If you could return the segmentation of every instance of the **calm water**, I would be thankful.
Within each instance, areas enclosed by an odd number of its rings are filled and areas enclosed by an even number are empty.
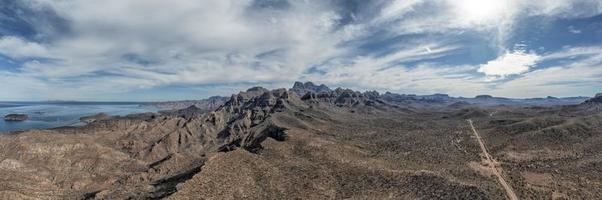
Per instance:
[[[158,108],[138,103],[103,102],[0,102],[0,133],[4,132],[13,131],[33,129],[44,129],[72,125],[78,123],[80,117],[97,114],[102,112],[112,116],[117,115],[122,116],[135,113],[152,112],[158,111]],[[30,119],[20,122],[12,122],[4,121],[3,117],[8,114],[14,114],[27,114]]]

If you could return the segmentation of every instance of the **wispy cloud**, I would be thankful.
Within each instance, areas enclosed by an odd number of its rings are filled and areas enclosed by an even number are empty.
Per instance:
[[[0,18],[0,54],[10,62],[0,62],[0,83],[19,83],[9,90],[0,91],[0,97],[15,99],[55,99],[64,98],[79,99],[97,95],[108,99],[129,98],[128,94],[138,91],[172,87],[203,88],[224,88],[227,94],[237,89],[257,84],[281,87],[299,79],[307,79],[360,89],[374,89],[421,93],[444,92],[460,95],[489,92],[494,88],[504,88],[505,94],[514,94],[500,82],[487,82],[488,78],[517,76],[503,82],[506,86],[546,69],[534,68],[538,62],[556,59],[570,61],[573,57],[597,55],[596,49],[575,47],[570,49],[541,52],[520,52],[510,49],[514,44],[507,43],[521,19],[533,16],[564,19],[590,17],[602,13],[602,3],[596,0],[494,1],[438,1],[422,0],[400,1],[354,1],[222,0],[188,1],[135,0],[131,1],[109,0],[97,4],[82,0],[64,1],[32,0],[20,0],[10,5],[22,13],[1,13]],[[462,40],[466,37],[480,38],[483,44]],[[153,96],[136,98],[162,98],[160,90]],[[213,94],[198,94],[199,98]]]
[[[525,74],[520,77],[497,86],[497,92],[501,95],[527,97],[537,95],[542,96],[552,93],[563,96],[568,96],[576,94],[574,93],[592,95],[599,91],[602,86],[602,48],[598,47],[577,47],[573,48],[568,48],[542,57],[542,61],[559,60],[573,60],[567,64],[555,65],[550,67],[534,70]]]
[[[569,26],[568,29],[568,31],[574,34],[580,34],[582,31],[578,29],[577,29],[573,26]]]
[[[18,37],[12,36],[6,36],[0,38],[0,54],[8,56],[14,59],[30,58],[35,57],[47,57],[48,53],[45,47],[37,43],[33,42],[29,42],[22,39]]]

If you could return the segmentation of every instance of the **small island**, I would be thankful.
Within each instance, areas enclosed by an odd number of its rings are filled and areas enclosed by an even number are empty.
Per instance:
[[[24,114],[8,114],[10,115],[6,115],[4,118],[5,121],[24,121],[28,119],[28,115]]]
[[[86,123],[91,123],[96,121],[105,120],[110,118],[109,115],[108,115],[104,113],[97,113],[99,114],[89,116],[85,116],[80,118],[80,121]]]

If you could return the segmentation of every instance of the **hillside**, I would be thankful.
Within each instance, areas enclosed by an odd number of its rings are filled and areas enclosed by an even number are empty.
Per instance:
[[[292,89],[268,89],[255,87],[231,96],[224,104],[209,112],[194,106],[168,113],[155,113],[98,119],[83,127],[70,127],[0,135],[0,197],[11,199],[294,199],[505,199],[506,192],[489,166],[495,165],[501,176],[520,199],[602,199],[602,188],[600,148],[602,141],[602,116],[600,112],[574,112],[583,107],[577,105],[571,108],[574,115],[565,115],[566,106],[545,105],[536,107],[528,104],[499,106],[494,103],[481,103],[493,97],[482,96],[472,99],[450,97],[446,95],[417,96],[372,92],[361,92],[341,88],[333,89],[306,83],[294,85]],[[471,119],[493,162],[484,161],[481,148],[467,119]],[[583,104],[595,104],[590,100]]]

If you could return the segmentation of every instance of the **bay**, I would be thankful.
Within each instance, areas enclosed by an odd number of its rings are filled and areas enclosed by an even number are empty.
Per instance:
[[[19,131],[33,129],[45,129],[78,124],[80,122],[79,118],[83,116],[87,116],[101,113],[105,113],[112,116],[123,116],[131,114],[149,112],[157,112],[158,108],[149,105],[145,103],[129,102],[0,102],[0,117],[10,114],[28,114],[29,120],[17,122],[0,120],[0,133],[4,133],[12,131]]]

